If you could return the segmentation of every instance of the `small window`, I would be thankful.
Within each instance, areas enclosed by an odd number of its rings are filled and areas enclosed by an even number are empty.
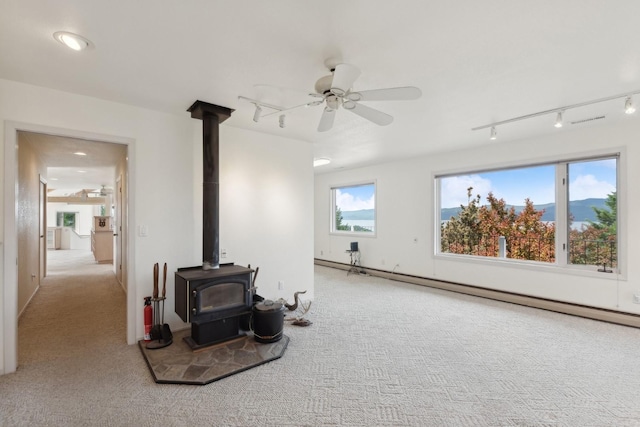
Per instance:
[[[376,187],[374,182],[344,186],[331,187],[332,207],[331,232],[336,233],[348,233],[374,236],[376,229],[376,210],[375,199]]]
[[[78,212],[57,212],[56,225],[60,227],[69,227],[78,232],[79,225],[78,222]]]

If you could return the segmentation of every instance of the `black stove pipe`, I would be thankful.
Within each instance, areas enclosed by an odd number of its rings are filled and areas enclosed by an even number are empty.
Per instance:
[[[202,267],[206,270],[219,268],[219,144],[219,124],[228,118],[234,110],[197,100],[187,111],[191,113],[191,117],[203,120],[203,246]]]

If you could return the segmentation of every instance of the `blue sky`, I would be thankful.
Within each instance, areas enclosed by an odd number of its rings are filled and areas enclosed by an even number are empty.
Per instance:
[[[555,165],[543,166],[455,176],[441,179],[441,208],[454,207],[468,204],[467,187],[473,187],[473,195],[481,194],[481,204],[486,204],[486,197],[490,191],[498,198],[504,199],[508,204],[517,205],[523,205],[527,196],[535,205],[555,202]],[[608,194],[616,190],[616,161],[612,159],[571,163],[569,169],[569,194],[570,200],[583,200],[589,198],[606,198]]]
[[[336,206],[340,208],[343,211],[352,211],[366,209],[373,209],[375,206],[375,188],[373,184],[369,184],[367,185],[349,187],[343,187],[339,189],[336,189]]]

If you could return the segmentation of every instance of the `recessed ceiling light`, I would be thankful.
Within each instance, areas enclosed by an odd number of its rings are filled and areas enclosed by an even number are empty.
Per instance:
[[[317,167],[329,164],[331,161],[330,159],[326,158],[316,158],[318,159],[314,159],[313,164],[314,167]]]
[[[62,31],[58,31],[53,34],[54,38],[66,46],[72,49],[77,51],[81,51],[87,48],[91,43],[89,40],[79,35],[73,33]]]
[[[77,152],[72,153],[78,156],[86,156],[87,154],[83,152],[77,151],[79,152]]]
[[[88,171],[84,170],[79,170],[76,172],[81,173],[85,173]]]

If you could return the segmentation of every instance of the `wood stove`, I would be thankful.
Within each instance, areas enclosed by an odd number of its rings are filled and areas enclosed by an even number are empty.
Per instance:
[[[194,348],[228,340],[242,335],[241,328],[241,322],[242,318],[250,315],[253,302],[253,292],[251,288],[253,270],[244,267],[233,265],[221,265],[218,269],[204,270],[200,267],[182,268],[176,272],[175,277],[176,312],[183,321],[191,323],[192,333],[188,344]]]
[[[245,321],[250,314],[253,300],[252,277],[253,270],[232,264],[220,265],[219,260],[219,124],[231,116],[233,110],[201,101],[196,101],[188,110],[193,118],[203,120],[203,246],[202,266],[181,268],[175,273],[175,310],[182,320],[191,323],[191,337],[185,341],[193,348],[201,347],[235,338],[241,335],[241,321]]]

